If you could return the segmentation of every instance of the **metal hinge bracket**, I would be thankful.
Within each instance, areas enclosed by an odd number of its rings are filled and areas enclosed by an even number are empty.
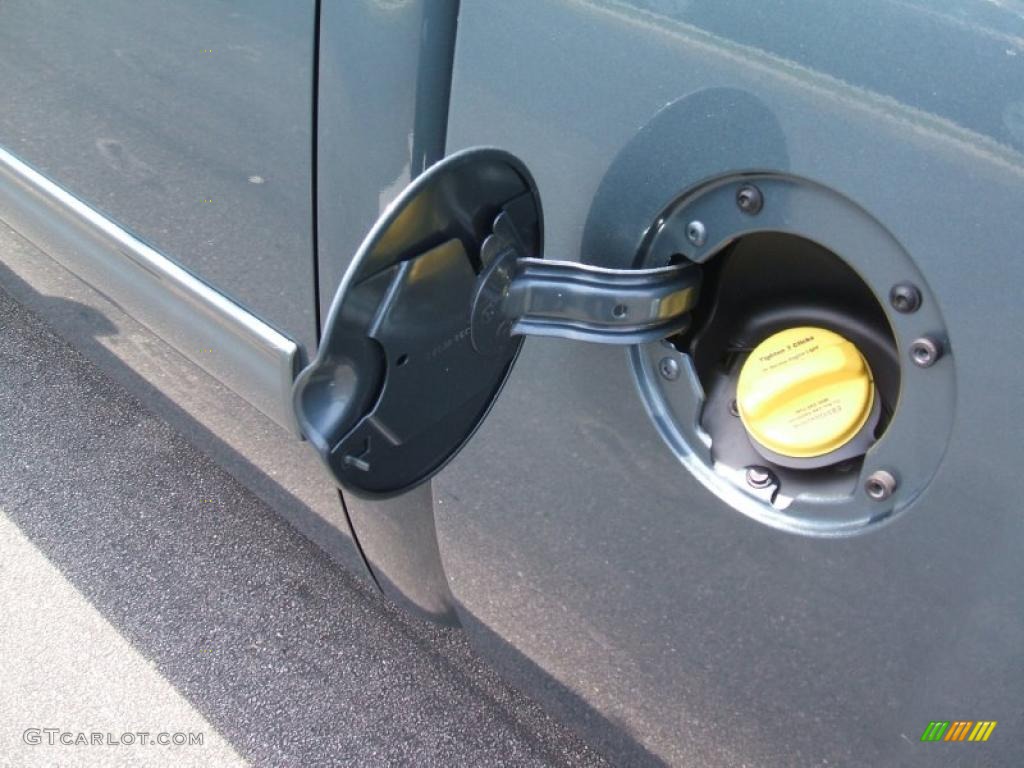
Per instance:
[[[700,268],[692,263],[649,269],[613,269],[578,263],[529,257],[507,210],[497,215],[492,233],[481,246],[481,261],[487,265],[479,278],[471,312],[472,345],[483,354],[502,349],[510,335],[550,336],[589,342],[630,345],[655,341],[686,329],[690,313],[697,301],[701,277]]]

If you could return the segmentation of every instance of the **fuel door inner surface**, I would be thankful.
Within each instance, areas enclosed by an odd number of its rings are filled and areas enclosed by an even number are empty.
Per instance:
[[[302,434],[314,445],[339,486],[368,497],[397,495],[432,477],[464,445],[488,411],[505,380],[526,335],[553,336],[575,341],[628,345],[654,342],[685,331],[699,294],[701,270],[693,264],[671,264],[648,268],[613,269],[544,258],[540,197],[529,171],[515,157],[499,150],[483,148],[463,151],[437,163],[408,186],[375,224],[348,268],[330,309],[317,355],[295,380],[293,403]]]

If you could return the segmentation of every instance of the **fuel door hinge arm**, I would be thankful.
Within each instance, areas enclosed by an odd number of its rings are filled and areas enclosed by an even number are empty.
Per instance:
[[[651,342],[685,330],[699,294],[701,272],[697,265],[687,264],[645,269],[614,269],[572,262],[541,259],[527,255],[506,211],[495,219],[493,234],[485,240],[481,249],[481,260],[487,265],[479,279],[471,314],[473,346],[482,353],[502,348],[509,335],[547,336],[597,343],[631,345]]]

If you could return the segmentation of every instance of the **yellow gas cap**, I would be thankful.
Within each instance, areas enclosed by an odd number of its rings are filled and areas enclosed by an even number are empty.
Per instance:
[[[794,327],[769,336],[753,350],[741,369],[737,390],[737,407],[743,424],[751,438],[770,451],[785,457],[798,458],[818,457],[835,451],[850,442],[863,428],[872,412],[875,396],[872,374],[867,362],[855,345],[837,333],[817,327]]]

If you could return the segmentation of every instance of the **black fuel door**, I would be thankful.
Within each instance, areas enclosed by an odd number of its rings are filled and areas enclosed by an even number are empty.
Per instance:
[[[541,204],[534,181],[524,165],[509,153],[493,149],[471,149],[452,155],[429,169],[408,186],[375,224],[352,261],[333,300],[316,357],[296,378],[292,400],[302,434],[313,444],[340,486],[363,496],[389,496],[403,492],[430,478],[460,450],[486,415],[512,367],[525,335],[544,335],[597,343],[640,344],[678,333],[687,326],[700,283],[699,267],[691,264],[639,270],[616,270],[542,259],[543,230]]]

